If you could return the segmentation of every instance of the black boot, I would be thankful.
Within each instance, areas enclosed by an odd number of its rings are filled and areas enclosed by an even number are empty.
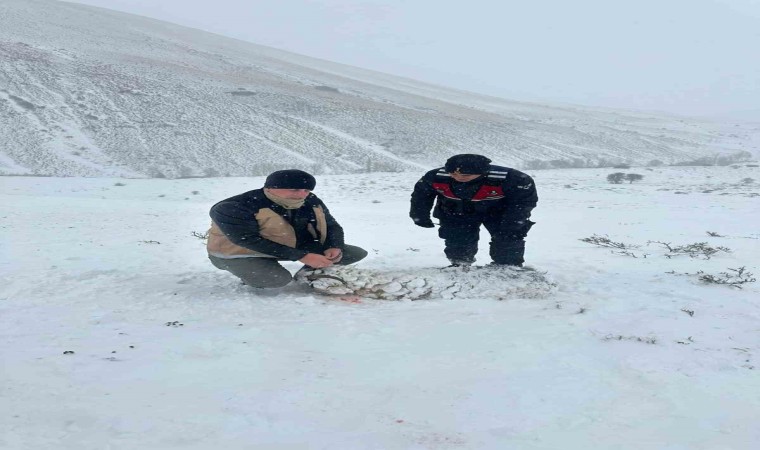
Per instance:
[[[486,265],[488,267],[497,267],[495,268],[502,267],[509,267],[522,268],[524,264],[511,264],[501,263],[491,262]]]
[[[450,259],[450,265],[445,268],[455,268],[460,267],[467,270],[471,267],[474,261],[470,260],[460,260]]]

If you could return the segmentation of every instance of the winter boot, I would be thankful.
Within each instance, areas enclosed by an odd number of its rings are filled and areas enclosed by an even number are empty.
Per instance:
[[[445,269],[454,268],[461,268],[461,270],[467,271],[471,268],[474,261],[457,260],[451,259],[450,260],[450,265],[446,267],[445,268]]]
[[[525,266],[522,264],[502,264],[491,262],[486,265],[485,267],[493,269],[508,268],[515,270],[523,271],[527,272],[528,271],[536,271],[536,269],[530,266]]]

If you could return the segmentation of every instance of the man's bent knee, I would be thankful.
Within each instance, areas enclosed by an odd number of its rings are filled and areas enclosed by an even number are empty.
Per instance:
[[[259,288],[275,288],[284,287],[292,281],[292,276],[288,273],[286,274],[277,274],[264,277],[252,275],[248,276],[238,276],[248,286]]]
[[[343,252],[343,258],[336,264],[341,265],[348,265],[353,264],[365,258],[368,254],[368,252],[362,248],[356,246],[350,245],[345,245]]]
[[[258,258],[223,259],[210,256],[211,262],[218,268],[229,272],[241,279],[247,285],[259,288],[276,288],[285,286],[293,279],[289,271],[281,266],[275,260]]]

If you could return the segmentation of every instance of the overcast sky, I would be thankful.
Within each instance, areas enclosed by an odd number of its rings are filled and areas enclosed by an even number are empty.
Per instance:
[[[510,99],[664,111],[690,115],[713,115],[739,113],[760,118],[760,0],[470,0],[464,1],[414,0],[74,0],[83,3],[152,17],[310,56]]]

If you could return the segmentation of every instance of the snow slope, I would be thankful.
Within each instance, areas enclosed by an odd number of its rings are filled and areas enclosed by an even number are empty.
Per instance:
[[[527,260],[557,282],[557,291],[548,298],[488,298],[344,302],[291,285],[276,293],[255,293],[207,262],[203,242],[190,234],[207,230],[207,209],[216,201],[261,185],[262,178],[157,179],[0,177],[0,224],[6,237],[0,252],[0,406],[0,449],[176,448],[289,449],[751,449],[759,446],[760,380],[758,369],[760,308],[758,283],[748,283],[741,289],[698,282],[697,271],[713,274],[742,266],[757,275],[760,265],[758,167],[712,168],[672,167],[643,171],[643,181],[619,186],[606,183],[607,169],[563,170],[534,173],[541,198],[528,241]],[[420,172],[319,176],[316,191],[346,229],[348,242],[367,248],[371,255],[356,266],[371,271],[426,271],[446,264],[436,231],[414,227],[406,216],[408,195]],[[703,241],[732,249],[707,260],[665,256],[666,250],[649,239],[680,245]],[[628,257],[578,240],[595,234],[639,247]],[[487,263],[487,238],[483,236],[479,265]]]
[[[745,151],[758,155],[759,124],[712,122],[654,114],[522,103],[482,96],[292,54],[146,18],[92,7],[49,0],[3,0],[0,4],[0,131],[0,173],[71,176],[164,177],[261,175],[297,163],[300,168],[317,173],[347,173],[414,170],[436,164],[454,153],[477,152],[518,167],[531,161],[572,160],[583,164],[607,160],[645,164],[654,159],[671,163],[719,153]]]

